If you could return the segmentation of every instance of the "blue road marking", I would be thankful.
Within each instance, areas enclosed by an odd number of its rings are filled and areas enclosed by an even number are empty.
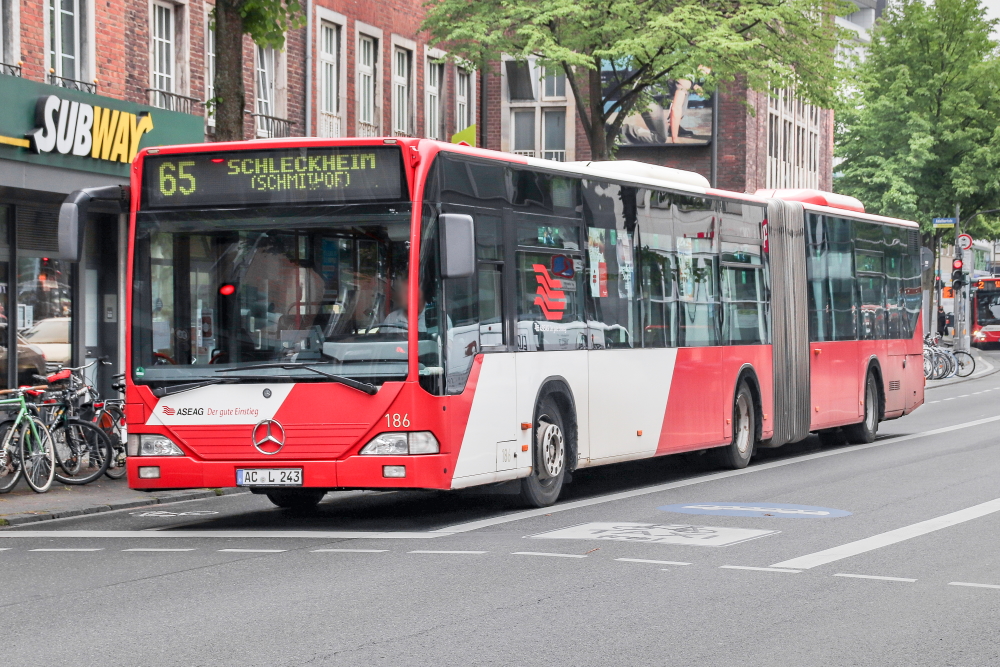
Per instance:
[[[849,516],[853,513],[848,511],[822,507],[803,505],[761,502],[757,503],[705,502],[703,503],[686,503],[661,506],[656,509],[667,512],[704,515],[795,518],[823,519]]]

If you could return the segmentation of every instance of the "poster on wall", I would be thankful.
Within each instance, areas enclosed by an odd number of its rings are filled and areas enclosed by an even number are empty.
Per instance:
[[[618,142],[620,146],[706,145],[712,141],[713,108],[712,95],[702,89],[703,79],[670,79],[664,78],[649,89],[652,99],[646,109],[632,113],[623,121],[619,134]],[[602,69],[602,84],[605,100],[612,101],[619,99],[617,88],[634,74],[634,70],[606,61]],[[607,124],[609,128],[615,121],[617,113],[608,119]]]

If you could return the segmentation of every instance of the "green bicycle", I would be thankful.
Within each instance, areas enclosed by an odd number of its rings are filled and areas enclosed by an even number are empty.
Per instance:
[[[13,398],[0,398],[0,409],[5,409],[9,412],[16,409],[16,417],[0,423],[0,493],[7,493],[15,487],[22,475],[31,489],[39,493],[46,492],[51,485],[55,471],[55,458],[52,438],[47,427],[28,407],[24,397],[27,391],[46,389],[47,385],[0,391],[0,395],[13,395]]]

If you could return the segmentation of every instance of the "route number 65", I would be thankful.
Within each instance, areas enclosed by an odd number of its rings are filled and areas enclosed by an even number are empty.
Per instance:
[[[402,427],[405,428],[410,426],[410,421],[408,418],[408,413],[401,415],[398,412],[391,415],[389,414],[384,415],[387,421],[387,428],[398,428]]]

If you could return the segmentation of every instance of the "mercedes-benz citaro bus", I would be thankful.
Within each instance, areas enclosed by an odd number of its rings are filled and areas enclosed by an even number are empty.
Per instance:
[[[128,279],[127,369],[128,478],[136,490],[245,486],[283,507],[309,507],[333,489],[453,489],[502,484],[532,506],[552,505],[576,468],[709,449],[725,467],[742,468],[759,449],[840,431],[852,442],[872,442],[880,420],[898,418],[923,403],[918,225],[865,213],[858,200],[813,190],[779,190],[745,194],[715,190],[698,174],[630,162],[560,163],[417,138],[327,139],[305,138],[154,148],[140,151],[132,167],[130,190],[105,188],[73,193],[61,213],[78,217],[91,199],[126,198],[131,216]]]

